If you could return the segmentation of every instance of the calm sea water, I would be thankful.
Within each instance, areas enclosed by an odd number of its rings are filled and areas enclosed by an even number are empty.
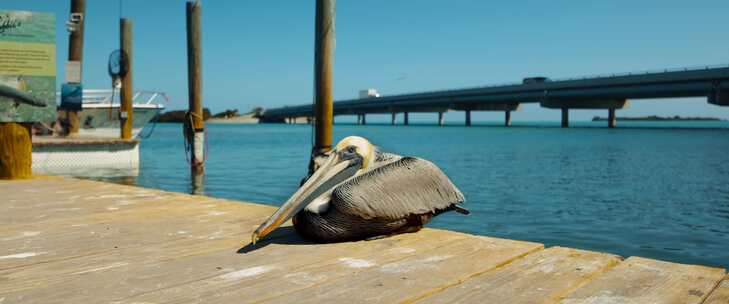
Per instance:
[[[441,167],[465,195],[471,215],[446,214],[435,219],[430,226],[472,233],[615,253],[624,256],[636,255],[680,262],[729,267],[729,122],[618,122],[624,128],[604,129],[605,122],[577,122],[582,128],[560,129],[553,123],[533,123],[511,128],[488,126],[444,126],[335,125],[335,141],[349,135],[362,135],[387,151],[429,159]],[[209,125],[209,158],[206,164],[204,194],[212,196],[278,205],[291,195],[306,172],[311,142],[311,128],[305,125]],[[191,192],[189,172],[185,159],[180,125],[160,124],[151,138],[143,141],[141,171],[137,179],[113,178],[109,180],[180,192]]]

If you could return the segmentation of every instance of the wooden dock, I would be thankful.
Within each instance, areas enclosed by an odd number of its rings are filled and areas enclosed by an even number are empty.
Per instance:
[[[537,243],[478,236],[433,229],[378,240],[331,244],[312,244],[300,239],[290,226],[282,228],[254,247],[248,244],[251,231],[275,210],[268,206],[105,183],[57,177],[40,177],[30,180],[0,182],[0,304],[19,303],[236,303],[270,302],[287,303],[357,303],[361,302],[486,303],[729,303],[729,278],[722,269],[672,263],[637,257],[623,259],[615,255],[560,247],[545,248]]]

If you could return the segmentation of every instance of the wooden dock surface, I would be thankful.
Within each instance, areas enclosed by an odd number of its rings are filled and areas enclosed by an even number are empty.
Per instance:
[[[543,244],[471,235],[434,229],[376,240],[333,244],[313,244],[300,239],[290,226],[283,227],[254,247],[248,244],[251,231],[274,211],[274,207],[113,184],[57,177],[41,177],[30,180],[0,182],[0,304],[23,303],[356,303],[364,302],[393,303],[403,302],[448,303],[729,303],[729,280],[723,269],[666,262],[637,257],[623,259],[615,255],[560,247],[544,248]]]

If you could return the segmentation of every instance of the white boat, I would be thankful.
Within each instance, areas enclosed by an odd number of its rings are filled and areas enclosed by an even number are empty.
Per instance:
[[[119,90],[83,90],[83,97],[82,110],[79,114],[79,120],[80,124],[79,133],[79,137],[110,138],[118,138],[120,134],[119,105]],[[160,101],[161,97],[165,102],[169,101],[168,97],[162,92],[148,91],[139,91],[134,94],[132,99],[133,107],[133,125],[132,138],[138,137],[145,125],[157,116],[165,107]]]
[[[33,136],[32,163],[32,169],[34,173],[91,177],[104,176],[137,176],[139,169],[139,140],[130,141],[120,140],[120,129],[118,91],[114,92],[110,90],[83,90],[82,110],[79,114],[80,126],[78,135],[68,138],[53,136]],[[159,97],[168,100],[164,93],[148,91],[135,92],[133,99],[133,138],[137,138],[146,124],[156,117],[165,107],[162,103],[158,102]]]

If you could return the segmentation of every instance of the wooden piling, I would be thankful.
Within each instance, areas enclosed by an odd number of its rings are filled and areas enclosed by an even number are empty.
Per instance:
[[[83,51],[84,35],[85,11],[85,0],[72,0],[70,11],[71,15],[80,15],[80,19],[75,24],[74,30],[70,32],[68,60],[70,62],[79,62],[79,73],[83,72],[82,71]],[[78,133],[80,125],[80,123],[78,111],[64,110],[68,124],[68,128],[66,131],[66,135],[72,136]]]
[[[187,29],[188,74],[188,99],[189,103],[188,118],[190,122],[192,130],[189,140],[192,148],[190,157],[191,163],[191,172],[196,173],[201,173],[204,169],[204,143],[205,139],[204,122],[202,102],[202,78],[201,74],[202,66],[201,45],[200,47],[201,35],[200,17],[201,11],[201,5],[199,1],[190,1],[186,3]]]
[[[505,120],[504,124],[506,128],[507,127],[511,126],[511,111],[505,111]]]
[[[127,66],[127,71],[121,78],[121,97],[120,114],[119,112],[121,123],[121,139],[131,139],[132,135],[133,117],[133,106],[132,102],[133,94],[133,64],[132,21],[126,18],[122,18],[120,21],[120,39],[121,51],[124,55]]]
[[[0,124],[0,179],[19,179],[30,178],[32,174],[31,166],[32,162],[31,125],[26,123],[4,122]]]
[[[608,110],[608,127],[611,128],[615,128],[616,122],[615,109],[613,108],[609,109]]]
[[[438,112],[438,124],[439,126],[443,126],[444,124],[444,113],[442,112]]]
[[[393,125],[393,127],[396,123],[396,113],[394,112],[392,113],[391,114],[391,125]]]
[[[561,108],[561,127],[564,128],[568,128],[569,126],[569,112],[568,108]]]
[[[408,112],[404,112],[403,115],[403,124],[405,125],[409,125],[409,114]]]
[[[471,110],[466,110],[465,113],[465,125],[467,126],[471,126]]]
[[[335,37],[335,0],[316,0],[315,39],[315,113],[316,117],[315,122],[315,144],[313,148],[313,155],[314,157],[330,150],[332,145],[333,101],[332,96],[333,64]]]

